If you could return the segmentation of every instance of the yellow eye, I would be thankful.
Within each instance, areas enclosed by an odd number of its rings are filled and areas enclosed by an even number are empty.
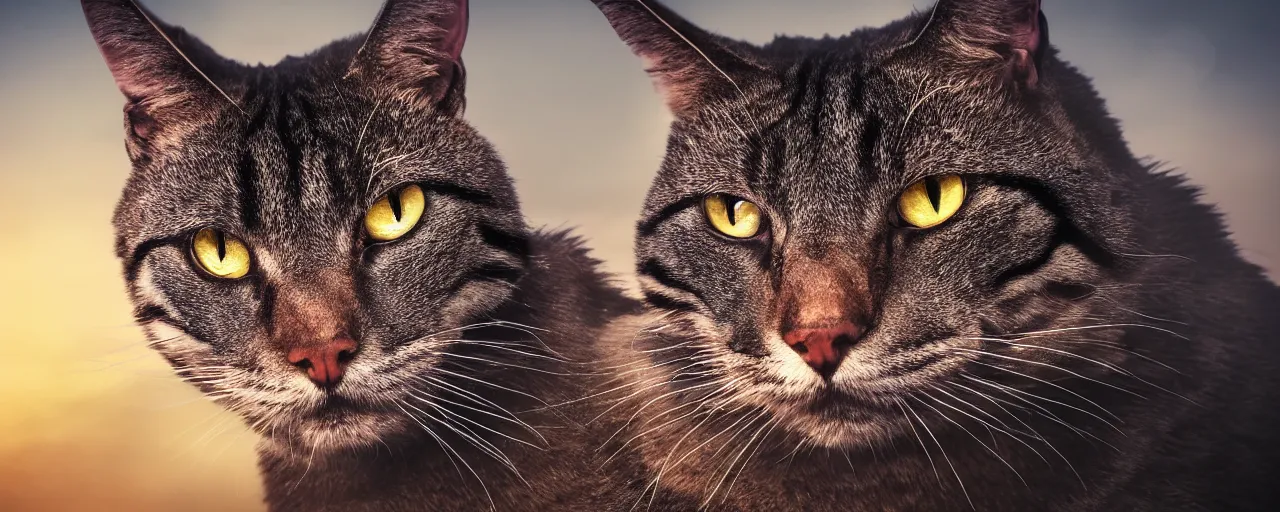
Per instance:
[[[425,196],[423,190],[417,185],[409,185],[397,191],[393,191],[377,200],[365,215],[365,228],[370,237],[377,241],[391,241],[402,237],[418,224],[424,212],[425,206]]]
[[[911,185],[899,198],[898,210],[903,220],[918,228],[929,228],[939,225],[951,217],[959,210],[965,199],[966,189],[963,179],[956,175],[943,175],[926,178]]]
[[[215,277],[227,279],[237,279],[246,275],[251,267],[251,258],[248,248],[241,240],[223,232],[206,227],[195,234],[192,241],[192,249],[194,258],[200,267]]]
[[[736,238],[749,238],[754,236],[759,232],[763,222],[762,215],[757,205],[745,200],[720,194],[713,194],[706,197],[703,202],[704,212],[711,225],[718,231],[728,236]]]

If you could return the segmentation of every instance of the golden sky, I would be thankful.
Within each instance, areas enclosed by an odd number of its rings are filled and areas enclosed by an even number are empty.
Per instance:
[[[171,375],[163,361],[144,347],[140,332],[131,324],[118,264],[112,256],[111,212],[129,168],[121,139],[121,98],[100,58],[74,1],[0,2],[0,312],[0,510],[252,510],[261,506],[250,432]],[[493,141],[510,166],[532,225],[577,226],[613,271],[629,274],[632,226],[663,149],[669,118],[636,61],[586,0],[474,0],[466,61],[469,71],[469,119]],[[1250,26],[1229,23],[1257,18],[1257,2],[1217,3],[1207,15],[1164,7],[1186,1],[1140,0],[1126,2],[1046,0],[1054,42],[1068,59],[1093,76],[1137,153],[1169,162],[1205,187],[1209,200],[1220,204],[1248,257],[1274,272],[1280,268],[1280,241],[1273,219],[1280,186],[1279,107],[1261,80],[1280,75],[1274,58],[1248,63]],[[378,1],[158,0],[147,2],[166,21],[185,26],[225,55],[248,62],[274,62],[287,54],[301,54],[337,37],[363,31],[378,10]],[[670,3],[699,23],[733,36],[761,42],[778,32],[819,36],[882,23],[910,11],[910,0],[683,0]],[[1142,7],[1164,15],[1146,19]]]

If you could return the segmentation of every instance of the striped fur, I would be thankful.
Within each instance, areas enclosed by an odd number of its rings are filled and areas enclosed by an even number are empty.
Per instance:
[[[617,321],[605,338],[617,392],[601,397],[610,449],[637,455],[645,464],[616,466],[617,480],[632,483],[630,503],[668,509],[807,510],[1267,510],[1278,505],[1269,476],[1280,470],[1276,338],[1280,290],[1238,254],[1213,209],[1196,201],[1196,188],[1133,157],[1089,81],[1048,46],[1046,21],[1036,0],[952,0],[885,26],[819,39],[784,36],[760,47],[705,32],[654,0],[595,0],[625,43],[648,63],[676,113],[665,158],[637,226],[636,256],[647,312]],[[872,303],[865,327],[831,377],[824,379],[782,340],[787,288],[843,286]],[[896,214],[896,199],[911,183],[939,173],[963,175],[970,193],[956,216],[928,231],[906,227]],[[768,219],[765,233],[745,240],[720,236],[710,227],[698,204],[709,193],[729,194],[755,203]],[[851,282],[808,283],[795,269],[816,263]]]
[[[131,0],[84,0],[86,16],[126,97],[126,136],[134,166],[115,214],[117,246],[138,322],[178,375],[239,415],[262,437],[258,452],[271,510],[541,510],[550,504],[576,500],[593,510],[604,489],[592,451],[574,420],[586,361],[594,360],[590,340],[610,315],[629,307],[572,234],[527,229],[503,163],[489,143],[462,119],[464,75],[459,54],[466,27],[466,1],[390,0],[370,34],[339,40],[303,57],[289,57],[271,66],[249,66],[225,60],[187,33],[153,19]],[[313,309],[349,317],[349,336],[360,344],[339,385],[323,391],[286,360],[283,323],[307,324],[275,313],[285,300],[298,317]],[[402,239],[376,244],[363,233],[363,215],[379,196],[409,183],[420,185],[428,198],[423,220]],[[208,226],[235,235],[251,249],[254,269],[240,281],[216,280],[192,266],[192,233]]]

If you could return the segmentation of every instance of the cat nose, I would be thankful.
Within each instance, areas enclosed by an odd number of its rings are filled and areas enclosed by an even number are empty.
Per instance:
[[[862,329],[851,322],[845,321],[830,327],[808,328],[801,327],[789,330],[783,334],[784,341],[808,364],[824,378],[830,378],[835,371],[847,350],[862,333]]]
[[[353,359],[358,348],[358,343],[346,336],[337,336],[328,342],[300,347],[292,348],[287,355],[287,360],[292,364],[305,371],[311,380],[322,389],[331,390],[337,386],[345,372],[347,364]]]

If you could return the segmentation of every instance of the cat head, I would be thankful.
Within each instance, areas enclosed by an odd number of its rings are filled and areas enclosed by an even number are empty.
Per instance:
[[[138,320],[154,346],[183,378],[243,417],[257,430],[322,448],[369,444],[416,427],[406,410],[427,408],[417,401],[431,396],[426,379],[448,380],[441,366],[464,328],[479,321],[510,297],[526,265],[526,230],[509,177],[491,145],[462,120],[465,74],[460,56],[467,31],[466,0],[388,0],[368,34],[335,42],[305,57],[290,57],[273,66],[246,66],[223,58],[183,29],[165,24],[132,0],[84,0],[83,9],[101,51],[124,96],[126,146],[134,166],[115,216],[117,246]]]
[[[761,47],[706,32],[654,1],[595,1],[624,42],[642,59],[674,115],[667,153],[647,198],[636,240],[640,284],[655,318],[652,337],[670,346],[649,351],[673,369],[696,397],[752,404],[767,410],[788,430],[824,446],[848,446],[909,432],[903,405],[919,409],[934,396],[960,408],[948,395],[999,394],[997,386],[1022,386],[1076,372],[1083,376],[1106,370],[1066,354],[1063,328],[1089,334],[1095,340],[1115,334],[1091,327],[1123,300],[1123,291],[1106,291],[1119,271],[1114,255],[1131,237],[1132,216],[1126,205],[1130,170],[1138,168],[1085,78],[1056,58],[1037,0],[942,0],[935,8],[878,28],[861,29],[843,37],[816,39],[781,37]],[[1117,352],[1077,357],[1114,362]]]

